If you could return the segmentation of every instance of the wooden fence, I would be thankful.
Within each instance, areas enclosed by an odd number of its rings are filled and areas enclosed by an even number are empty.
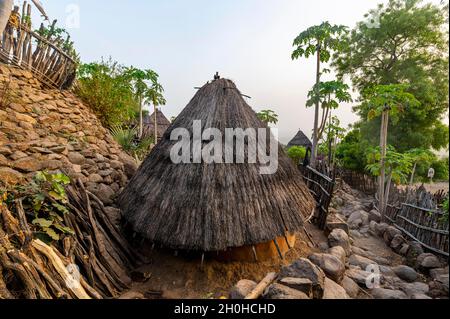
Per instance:
[[[21,17],[19,14],[19,8],[15,7],[10,19],[0,40],[0,58],[1,62],[17,66],[23,69],[31,71],[42,83],[52,88],[56,88],[61,89],[70,87],[75,78],[76,70],[76,63],[72,57],[62,47],[69,42],[69,38],[65,39],[60,38],[52,39],[52,34],[55,29],[56,21],[54,21],[47,36],[45,37],[31,30],[31,6],[24,2],[23,8]],[[41,32],[45,28],[41,25]]]
[[[337,171],[337,175],[343,180],[350,186],[355,189],[360,191],[368,195],[374,195],[377,191],[377,180],[375,177],[371,176],[358,172],[346,169],[340,168]]]
[[[413,240],[418,242],[426,249],[447,257],[449,256],[449,224],[448,219],[445,219],[443,213],[439,208],[441,201],[443,192],[438,192],[437,196],[428,192],[420,188],[408,193],[407,198],[408,202],[400,203],[395,201],[388,204],[385,215],[386,221],[393,225],[398,229],[406,236]]]
[[[325,229],[329,206],[332,198],[335,184],[335,179],[328,176],[309,166],[300,165],[299,168],[308,187],[311,193],[316,201],[316,210],[313,218],[313,222],[321,229],[324,230]]]

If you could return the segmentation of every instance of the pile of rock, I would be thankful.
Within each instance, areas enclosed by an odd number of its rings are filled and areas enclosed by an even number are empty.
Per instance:
[[[114,198],[126,184],[137,168],[135,161],[123,151],[89,108],[85,105],[70,92],[46,89],[27,71],[4,65],[0,65],[0,83],[2,91],[2,96],[0,108],[0,183],[7,184],[23,183],[40,170],[57,171],[63,171],[71,177],[81,179],[90,191],[100,198],[106,206],[113,204]],[[109,208],[110,212],[118,217],[115,209]]]

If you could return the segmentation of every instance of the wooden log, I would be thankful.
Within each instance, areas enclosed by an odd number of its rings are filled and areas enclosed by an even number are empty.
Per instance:
[[[245,299],[250,300],[255,300],[259,298],[264,292],[268,286],[272,284],[276,279],[278,275],[276,274],[278,273],[269,273],[255,288],[252,292],[245,297]]]

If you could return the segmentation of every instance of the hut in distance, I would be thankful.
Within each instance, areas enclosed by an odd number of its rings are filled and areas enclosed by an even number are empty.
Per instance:
[[[181,128],[193,133],[193,123],[201,121],[202,129],[214,128],[223,133],[228,128],[246,128],[262,129],[270,135],[270,128],[258,118],[256,114],[244,100],[240,92],[231,80],[223,79],[216,79],[198,90],[194,97],[165,133],[160,141],[146,159],[119,197],[119,203],[124,218],[134,231],[153,244],[176,250],[205,253],[213,253],[227,260],[264,260],[282,255],[295,245],[295,233],[303,229],[304,221],[314,209],[314,201],[299,172],[277,141],[275,150],[278,155],[278,170],[273,174],[260,174],[260,160],[255,163],[207,163],[203,161],[195,163],[174,163],[171,158],[171,150],[178,141],[173,141],[170,136],[174,130]]]
[[[155,121],[156,123],[157,142],[160,141],[165,132],[169,127],[171,123],[166,117],[161,110],[157,108],[156,112],[150,115],[146,115],[143,120],[143,137],[155,137]]]
[[[295,146],[303,147],[307,149],[310,148],[312,148],[312,143],[308,137],[304,134],[302,130],[299,130],[298,132],[292,140],[288,143],[287,148],[288,149]]]

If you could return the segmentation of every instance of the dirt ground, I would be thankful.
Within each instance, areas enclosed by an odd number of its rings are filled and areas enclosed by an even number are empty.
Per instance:
[[[312,244],[305,232],[297,234],[296,246],[282,260],[278,258],[268,261],[256,263],[242,262],[234,262],[224,263],[211,259],[205,260],[201,268],[201,256],[175,256],[173,251],[144,248],[143,253],[150,258],[150,262],[139,268],[139,272],[145,274],[149,279],[145,282],[134,282],[131,291],[142,293],[146,298],[183,299],[202,299],[227,297],[231,287],[242,279],[249,279],[259,282],[268,273],[274,271],[278,272],[282,266],[290,264],[300,257],[306,257],[312,253],[319,251],[318,246],[319,242],[326,242],[326,238],[322,232],[309,223],[306,228],[311,237],[314,238],[315,244]],[[163,295],[153,294],[160,291]]]

